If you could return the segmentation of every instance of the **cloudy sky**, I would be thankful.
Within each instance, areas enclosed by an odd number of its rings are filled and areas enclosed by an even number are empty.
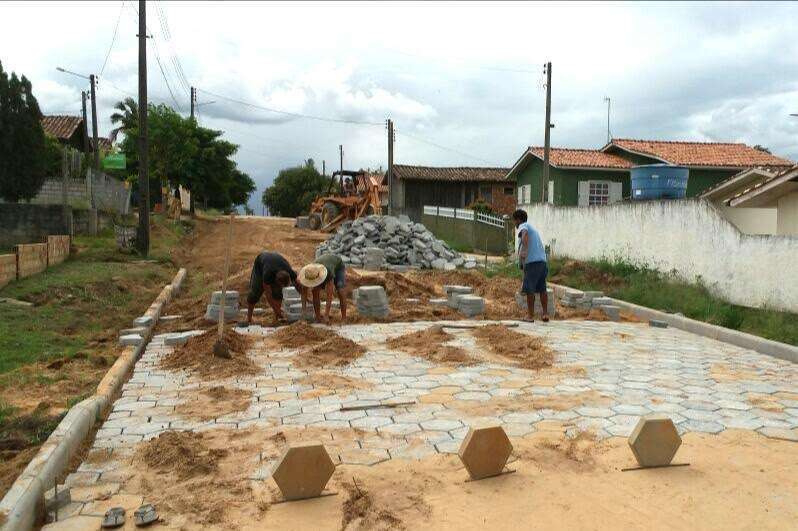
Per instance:
[[[788,116],[798,110],[798,4],[784,3],[648,3],[341,3],[173,2],[149,1],[148,6],[150,99],[189,113],[189,84],[199,88],[201,124],[226,131],[226,137],[242,146],[236,160],[258,183],[258,192],[249,203],[259,211],[259,195],[281,168],[308,158],[338,168],[338,146],[343,143],[345,168],[387,166],[386,118],[394,119],[396,130],[396,163],[475,166],[511,166],[527,145],[542,145],[545,97],[542,64],[552,61],[553,146],[596,148],[605,144],[607,133],[607,96],[611,98],[611,132],[614,137],[679,140],[736,141],[767,146],[776,154],[798,160],[798,118]],[[99,74],[98,107],[100,135],[112,128],[108,119],[114,102],[137,93],[137,2],[1,3],[0,56],[4,69],[27,75],[44,113],[79,114],[84,80],[56,71],[59,66],[82,74]]]

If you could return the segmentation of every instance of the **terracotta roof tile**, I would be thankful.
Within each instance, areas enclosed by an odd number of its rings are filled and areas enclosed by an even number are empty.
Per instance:
[[[565,168],[570,167],[586,167],[627,169],[633,166],[631,162],[624,158],[617,155],[602,152],[598,150],[580,149],[556,148],[550,148],[550,162],[552,166]],[[544,147],[528,147],[528,151],[542,160],[544,157]]]
[[[643,140],[632,139],[612,139],[611,143],[605,146],[604,150],[613,146],[658,158],[672,164],[693,166],[730,167],[744,168],[754,166],[788,166],[794,163],[786,159],[772,155],[741,143],[722,143]]]
[[[82,123],[82,117],[63,115],[53,115],[49,116],[43,116],[41,122],[45,133],[59,139],[66,140],[70,138]]]
[[[438,181],[463,182],[479,182],[483,181],[496,182],[504,181],[510,168],[461,167],[435,167],[400,165],[394,165],[394,176],[399,179],[423,180]]]

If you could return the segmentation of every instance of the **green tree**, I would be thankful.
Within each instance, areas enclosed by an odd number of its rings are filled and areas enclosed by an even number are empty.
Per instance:
[[[247,174],[238,170],[233,158],[239,146],[221,139],[222,132],[201,127],[192,119],[183,117],[165,105],[150,105],[148,115],[150,187],[152,197],[158,197],[162,181],[167,183],[172,187],[183,186],[191,192],[193,212],[194,203],[198,201],[210,207],[227,210],[234,206],[245,204],[255,188],[255,184]],[[121,148],[129,162],[129,169],[138,165],[137,141],[138,129],[134,123],[126,132]]]
[[[312,159],[308,159],[303,165],[283,169],[279,172],[272,185],[264,190],[262,197],[262,201],[273,215],[289,217],[295,217],[307,213],[313,200],[327,192],[331,180],[318,172]]]
[[[13,202],[32,199],[38,193],[47,175],[48,167],[48,152],[44,133],[41,123],[42,115],[36,99],[32,92],[32,85],[24,75],[20,79],[13,71],[10,76],[5,73],[0,62],[0,197]]]
[[[123,100],[116,103],[114,107],[118,112],[114,112],[110,117],[111,123],[116,126],[110,133],[109,138],[114,141],[119,133],[121,132],[127,135],[129,131],[137,130],[138,124],[138,104],[133,98],[128,97]]]

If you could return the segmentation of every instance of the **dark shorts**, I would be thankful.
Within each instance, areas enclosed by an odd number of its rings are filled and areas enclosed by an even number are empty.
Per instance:
[[[547,262],[543,261],[537,261],[524,264],[524,272],[521,292],[527,294],[542,293],[546,293],[546,280],[548,272]]]
[[[337,268],[334,272],[334,286],[337,290],[341,290],[345,287],[346,281],[345,270],[345,266],[341,265],[343,266]]]
[[[264,289],[263,276],[261,272],[255,267],[253,267],[250,280],[249,291],[247,297],[247,302],[250,304],[257,304],[260,300],[263,294]],[[282,301],[282,290],[275,286],[272,289],[272,295],[275,300]]]

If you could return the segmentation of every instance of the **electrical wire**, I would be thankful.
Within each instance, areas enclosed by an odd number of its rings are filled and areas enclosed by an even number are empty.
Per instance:
[[[122,0],[119,11],[113,34],[111,43],[107,52],[102,66],[100,70],[99,76],[102,76],[106,67],[111,52],[114,46],[117,35],[120,22],[123,10],[124,10],[125,2],[126,1]]]
[[[429,145],[445,151],[447,151],[458,154],[465,157],[485,163],[493,166],[494,163],[485,159],[480,158],[465,152],[452,148],[427,140],[421,138],[402,131],[394,129],[395,133],[409,138],[421,143]]]
[[[292,112],[272,108],[247,102],[226,96],[211,92],[207,90],[197,87],[196,90],[203,92],[208,95],[219,98],[248,107],[275,113],[294,117],[334,123],[340,123],[357,125],[380,126],[385,125],[381,122],[370,122],[354,120],[317,116]]]

